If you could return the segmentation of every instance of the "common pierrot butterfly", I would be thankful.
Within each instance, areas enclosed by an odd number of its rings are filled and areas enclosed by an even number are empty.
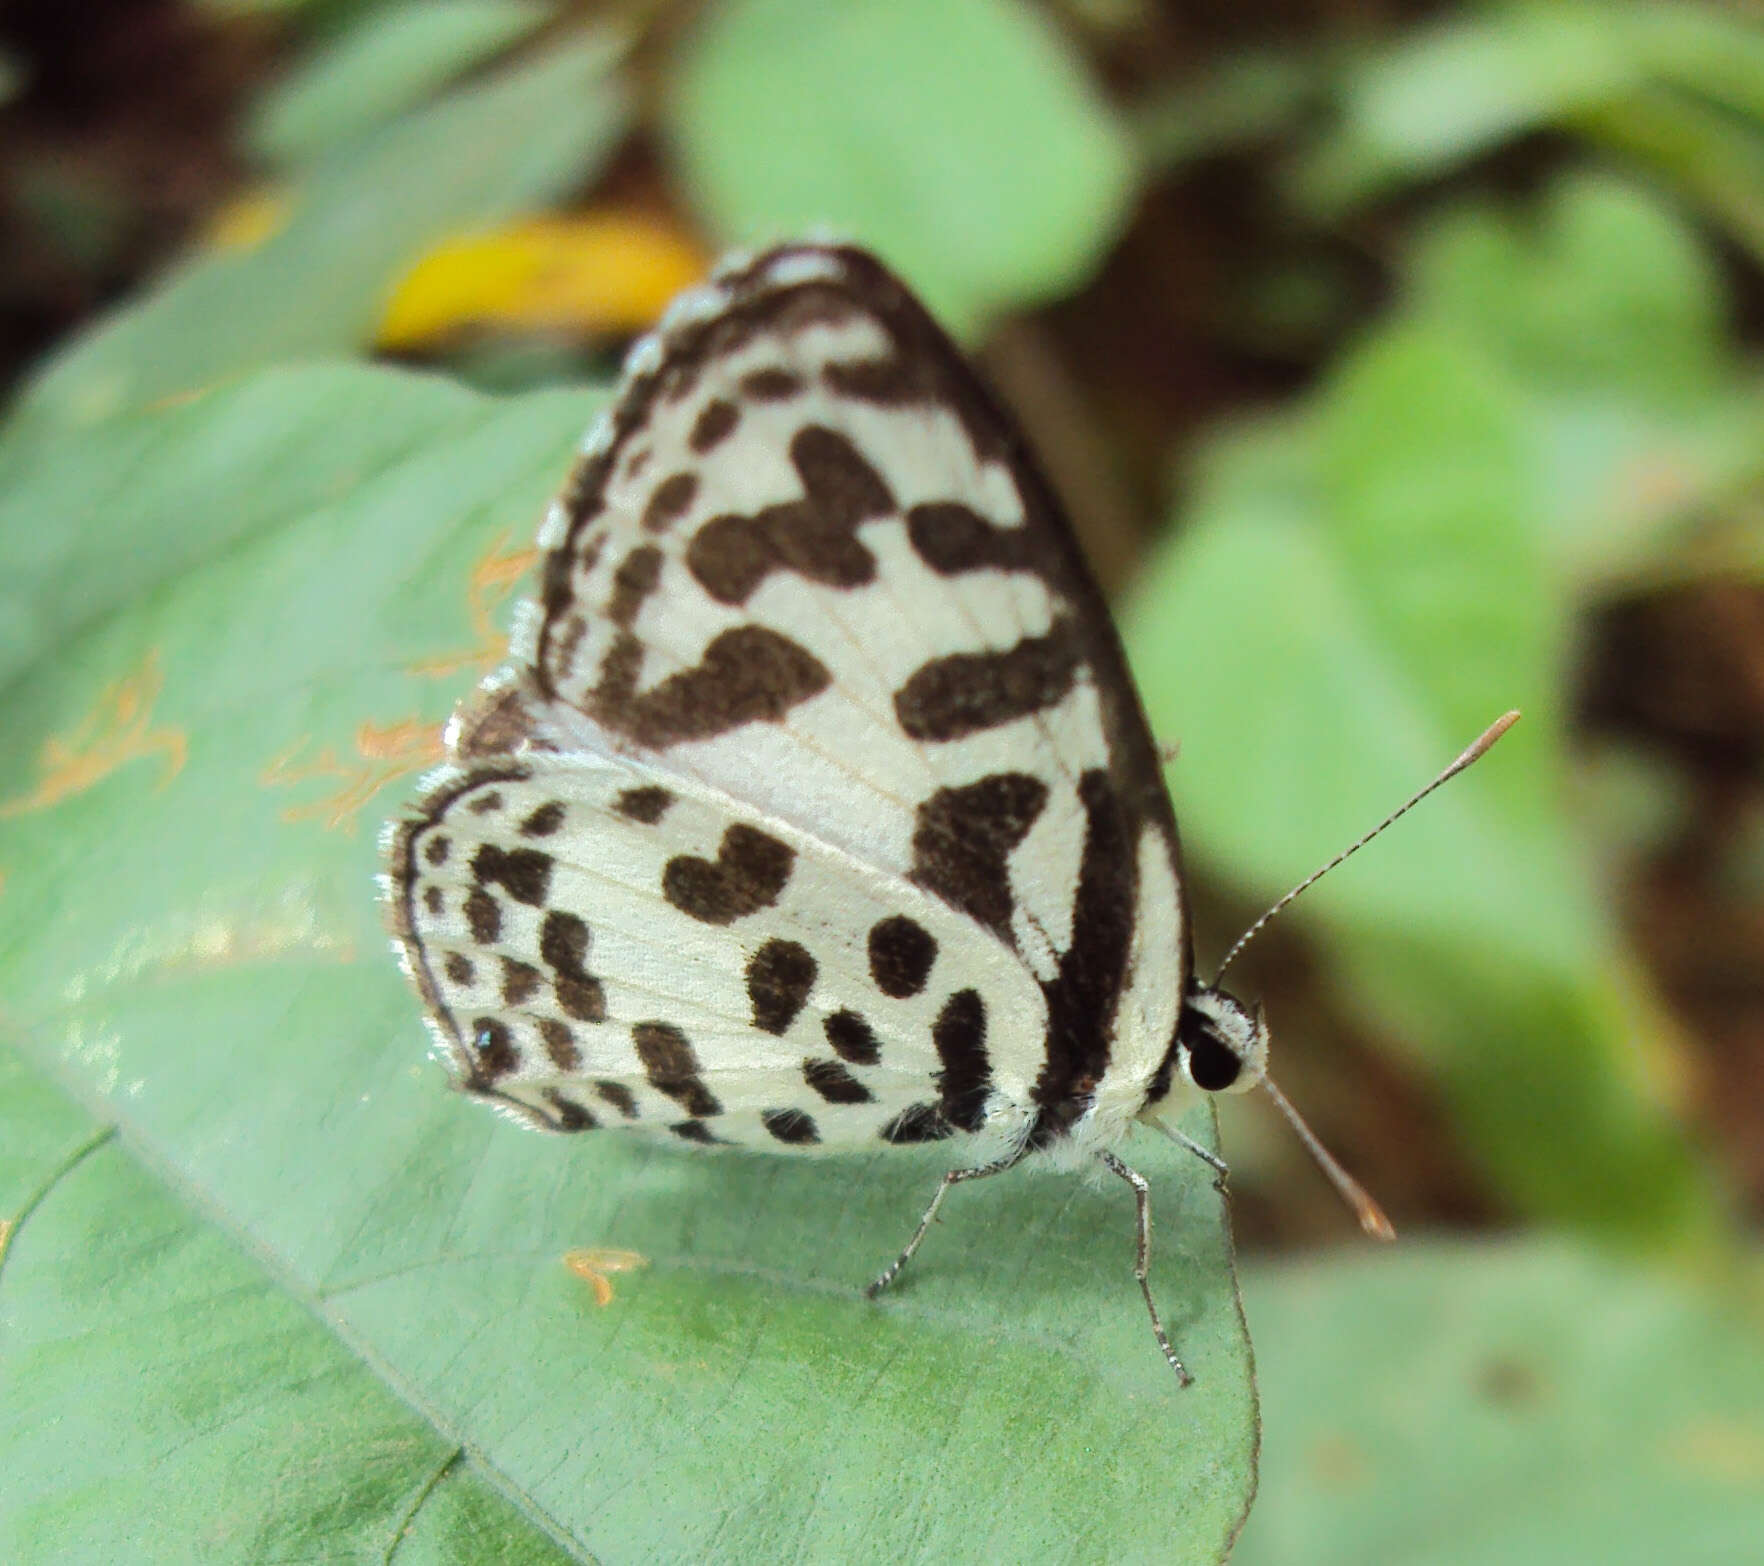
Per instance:
[[[1148,1186],[1117,1154],[1135,1124],[1163,1129],[1216,1166],[1173,1122],[1201,1096],[1267,1086],[1268,1032],[1259,1013],[1196,977],[1175,824],[1160,765],[1105,606],[1022,438],[907,288],[861,250],[803,243],[727,264],[631,351],[621,387],[544,522],[541,591],[519,614],[508,662],[460,707],[446,731],[449,760],[386,839],[386,890],[399,953],[460,1087],[537,1128],[566,1132],[618,1127],[682,1143],[812,1154],[941,1141],[952,1166],[911,1242],[870,1288],[885,1288],[917,1246],[949,1185],[1038,1159],[1105,1168],[1135,1188],[1138,1216],[1136,1270],[1162,1353],[1186,1381],[1148,1289]],[[1372,1202],[1304,1135],[1372,1232],[1389,1232]],[[1506,719],[1429,786],[1469,763]]]

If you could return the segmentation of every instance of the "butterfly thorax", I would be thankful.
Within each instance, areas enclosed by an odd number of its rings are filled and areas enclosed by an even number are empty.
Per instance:
[[[1173,1123],[1196,1104],[1215,1093],[1248,1091],[1263,1079],[1267,1059],[1268,1033],[1259,1008],[1252,1009],[1227,992],[1190,980],[1175,1024],[1161,1035],[1161,1046],[1154,1070],[1143,1070],[1149,1039],[1133,1037],[1138,1015],[1130,1009],[1121,1016],[1107,1047],[1112,1066],[1097,1080],[1077,1084],[1078,1091],[1059,1113],[1045,1113],[1035,1126],[1041,1148],[1056,1165],[1079,1167],[1099,1149],[1119,1145],[1134,1121]]]

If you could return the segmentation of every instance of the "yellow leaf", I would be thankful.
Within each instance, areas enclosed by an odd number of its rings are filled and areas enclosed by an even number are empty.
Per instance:
[[[497,231],[449,240],[427,253],[400,281],[383,316],[376,339],[383,350],[408,350],[430,346],[465,327],[498,325],[524,330],[564,329],[587,333],[627,333],[652,326],[675,293],[702,276],[708,263],[699,248],[674,228],[644,216],[602,215],[532,219]]]

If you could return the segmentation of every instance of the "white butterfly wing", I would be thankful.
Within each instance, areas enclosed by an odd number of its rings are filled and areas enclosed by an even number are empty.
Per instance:
[[[1018,438],[937,327],[882,267],[855,250],[797,246],[773,252],[685,300],[633,358],[626,385],[547,524],[543,597],[516,642],[541,697],[585,714],[614,748],[710,786],[874,869],[914,881],[1005,944],[1045,991],[1049,1021],[1033,1101],[1056,1121],[1069,1121],[1109,1066],[1114,1017],[1128,982],[1135,940],[1160,954],[1160,988],[1178,998],[1188,982],[1189,945],[1170,806],[1112,629],[1055,504]],[[1143,1077],[1162,1042],[1138,1041],[1134,1072]],[[1145,877],[1147,833],[1163,863]]]
[[[933,896],[689,778],[658,781],[656,770],[603,754],[578,751],[447,770],[390,846],[395,923],[408,967],[427,1001],[438,1038],[464,1087],[553,1130],[619,1125],[695,1141],[822,1151],[979,1133],[1002,1147],[1025,1135],[1034,1073],[1023,1070],[1046,1026],[1042,990],[989,934]]]

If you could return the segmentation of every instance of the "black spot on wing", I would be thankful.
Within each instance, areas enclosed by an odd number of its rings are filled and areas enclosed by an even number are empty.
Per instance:
[[[673,474],[655,487],[644,509],[642,524],[647,531],[659,533],[667,530],[689,509],[698,492],[699,482],[697,476],[687,470]]]
[[[912,842],[914,858],[911,879],[1009,940],[1013,901],[1007,858],[1029,833],[1045,806],[1049,790],[1039,779],[1024,773],[997,773],[964,786],[939,789],[919,805]]]
[[[680,1104],[695,1119],[718,1115],[722,1108],[699,1076],[699,1065],[689,1042],[680,1028],[665,1022],[651,1021],[636,1024],[631,1032],[636,1051],[651,1085]]]
[[[582,978],[560,974],[554,980],[554,991],[561,1009],[577,1020],[596,1023],[605,1020],[606,1010],[603,987],[598,979],[592,977]]]
[[[580,613],[571,612],[563,616],[557,628],[557,657],[567,665],[574,664],[576,653],[588,632],[588,618]]]
[[[576,976],[586,976],[586,962],[591,943],[591,933],[581,917],[562,909],[555,909],[548,912],[541,926],[539,943],[541,959],[556,972]]]
[[[796,1108],[762,1110],[761,1119],[768,1132],[777,1140],[788,1145],[810,1145],[820,1142],[818,1129],[810,1116]]]
[[[439,885],[431,884],[424,888],[422,899],[426,911],[432,916],[439,917],[444,911],[444,895]],[[474,927],[474,938],[478,938],[476,928]],[[468,896],[468,922],[470,917]]]
[[[553,973],[553,989],[560,1008],[577,1020],[597,1023],[605,1020],[606,1008],[604,988],[600,980],[588,971],[586,964],[591,941],[591,932],[579,916],[562,909],[553,909],[547,913],[540,927],[540,956]]]
[[[511,1031],[505,1023],[495,1017],[477,1017],[471,1024],[476,1073],[481,1082],[492,1081],[517,1069],[521,1061]]]
[[[896,504],[889,486],[848,437],[824,426],[810,424],[798,431],[791,441],[790,456],[810,502],[831,521],[846,527],[893,512]]]
[[[804,498],[766,507],[752,515],[724,514],[707,521],[694,535],[685,558],[692,574],[712,597],[725,604],[743,604],[773,570],[788,570],[827,586],[850,588],[870,583],[875,575],[875,556],[855,537],[858,524],[892,512],[895,503],[888,486],[846,437],[816,424],[801,429],[791,442],[791,458],[804,489]]]
[[[458,952],[448,952],[444,960],[444,970],[448,978],[454,985],[463,987],[472,985],[475,981],[475,969],[469,958]]]
[[[451,846],[450,841],[444,834],[432,834],[425,843],[423,858],[432,866],[439,867],[445,864],[448,858]]]
[[[505,1006],[514,1007],[522,1005],[537,993],[543,978],[538,969],[527,963],[505,956],[502,960],[502,999]]]
[[[618,565],[612,579],[612,592],[604,609],[605,617],[621,628],[628,630],[634,623],[644,603],[659,585],[663,562],[662,550],[650,545],[643,545],[631,550]]]
[[[884,406],[895,407],[941,400],[945,389],[939,382],[935,366],[913,360],[903,354],[859,359],[829,361],[823,368],[822,377],[825,385],[840,395]]]
[[[739,409],[731,402],[715,398],[702,408],[695,421],[689,437],[689,445],[696,454],[703,455],[712,450],[734,431],[740,420]]]
[[[564,1023],[554,1018],[541,1018],[538,1023],[538,1029],[549,1059],[561,1070],[573,1072],[580,1064],[580,1053],[572,1030]]]
[[[880,1059],[879,1043],[871,1027],[861,1014],[848,1010],[843,1010],[824,1017],[823,1031],[830,1046],[841,1059],[857,1065],[875,1065]]]
[[[540,906],[545,902],[554,861],[551,856],[535,849],[519,848],[506,850],[495,844],[483,842],[474,855],[470,869],[480,889],[492,884],[502,886],[513,899],[528,906]]]
[[[795,858],[794,850],[770,834],[739,822],[725,829],[716,862],[682,854],[669,860],[663,872],[662,890],[667,902],[691,917],[712,925],[724,925],[775,904],[787,884]]]
[[[1001,527],[959,501],[920,503],[909,510],[906,517],[908,538],[917,554],[934,572],[947,576],[983,569],[1012,570],[1034,570],[1035,566],[1030,530],[1024,526]]]
[[[920,993],[925,986],[937,955],[937,943],[931,934],[909,917],[898,915],[879,920],[868,933],[868,954],[872,979],[883,993],[894,998],[906,998]]]
[[[949,996],[933,1026],[933,1040],[943,1066],[936,1079],[941,1113],[953,1126],[966,1131],[978,1131],[984,1123],[985,1102],[991,1088],[990,1065],[985,1046],[986,1014],[981,996],[974,989],[965,989]]]
[[[1061,1134],[1085,1111],[1094,1084],[1106,1071],[1114,1013],[1127,968],[1137,890],[1137,867],[1134,839],[1126,810],[1105,771],[1096,768],[1079,778],[1079,794],[1087,819],[1074,912],[1072,944],[1061,957],[1057,977],[1043,985],[1048,1011],[1046,1059],[1031,1096],[1041,1108],[1032,1136],[1039,1145]]]
[[[595,1082],[595,1092],[624,1118],[629,1120],[638,1118],[639,1112],[635,1096],[627,1085],[615,1080],[605,1079]]]
[[[893,698],[897,717],[906,735],[921,741],[948,742],[1057,706],[1071,688],[1082,660],[1078,641],[1068,622],[1058,622],[1045,636],[1025,638],[1007,650],[950,654],[921,666]]]
[[[565,818],[565,807],[560,801],[550,801],[534,810],[519,826],[519,834],[525,837],[545,837],[555,834],[563,825]]]
[[[603,660],[597,685],[586,698],[590,715],[609,729],[656,750],[689,741],[707,739],[755,721],[778,721],[795,706],[827,690],[832,677],[818,659],[788,638],[764,625],[748,624],[721,631],[707,645],[698,664],[665,677],[647,692],[637,690],[645,649],[634,635],[619,636]]]
[[[463,909],[473,940],[480,945],[491,945],[499,939],[502,920],[500,904],[482,885],[473,888],[464,900]],[[433,908],[433,912],[440,912],[439,908]]]
[[[806,1084],[827,1102],[839,1104],[855,1104],[871,1102],[873,1097],[869,1089],[851,1075],[840,1062],[807,1058],[803,1061],[803,1074]]]
[[[556,1111],[556,1129],[566,1132],[580,1132],[598,1128],[598,1122],[585,1106],[554,1088],[546,1088],[543,1095]]]
[[[768,366],[746,373],[739,384],[742,396],[757,402],[786,401],[804,391],[804,382],[797,374],[780,366]]]
[[[944,1140],[955,1134],[954,1129],[945,1119],[936,1105],[925,1103],[911,1104],[879,1129],[879,1138],[886,1143],[899,1144],[925,1143]]]
[[[655,785],[645,785],[622,791],[614,801],[614,809],[626,818],[645,825],[657,824],[673,802],[674,796],[665,788]]]
[[[799,943],[783,939],[771,939],[756,950],[746,967],[746,985],[752,1007],[753,1025],[761,1031],[779,1036],[787,1032],[806,1003],[817,976],[817,965],[811,953]]]

